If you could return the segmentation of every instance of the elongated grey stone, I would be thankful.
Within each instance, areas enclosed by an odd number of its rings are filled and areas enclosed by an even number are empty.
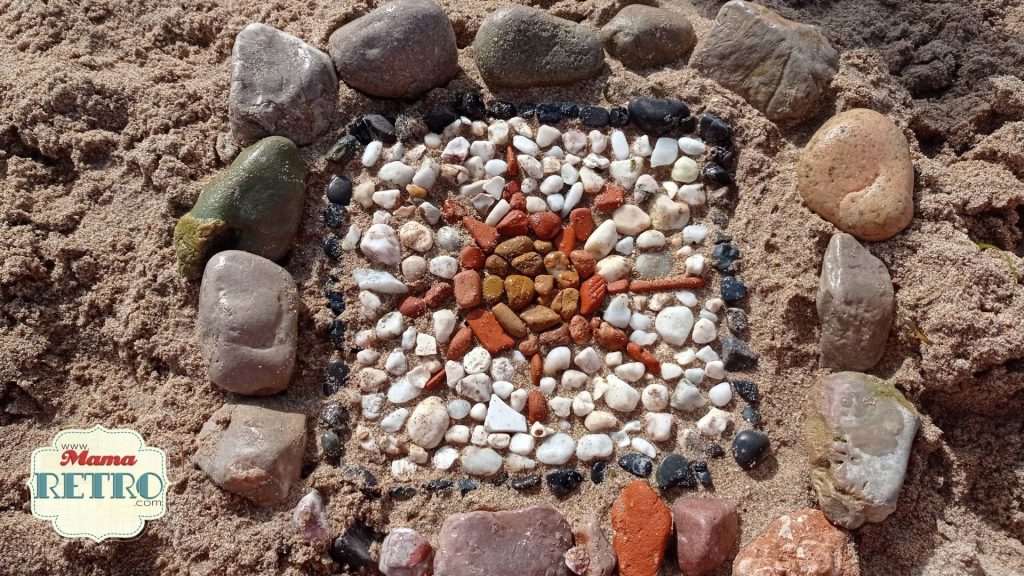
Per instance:
[[[843,370],[869,370],[883,356],[894,312],[894,289],[885,265],[864,248],[852,235],[837,232],[830,241],[823,262],[817,299],[817,311],[821,326],[820,346],[822,354],[821,361],[823,366]]]

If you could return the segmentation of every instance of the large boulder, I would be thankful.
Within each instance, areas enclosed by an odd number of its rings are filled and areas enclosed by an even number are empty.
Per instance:
[[[290,248],[302,217],[306,166],[295,144],[286,137],[272,136],[263,139],[243,150],[229,167],[212,179],[202,190],[193,208],[180,218],[174,229],[173,238],[179,273],[193,280],[200,276],[208,259],[218,251],[228,249],[243,250],[274,261],[282,258]]]
[[[492,576],[498,574],[514,574],[518,576],[570,576],[563,556],[573,545],[573,537],[568,523],[556,509],[546,504],[518,510],[492,512],[480,511],[450,515],[444,520],[439,533],[439,543],[434,565],[434,574],[448,576]]]
[[[797,122],[818,114],[838,68],[839,54],[820,28],[788,20],[765,7],[741,0],[731,0],[722,6],[710,34],[699,44],[691,64],[727,88],[738,93],[772,120],[778,122]]]
[[[299,145],[309,144],[326,131],[329,126],[337,98],[338,82],[332,62],[326,54],[296,37],[261,23],[252,23],[245,27],[236,37],[232,53],[228,114],[229,124],[235,140],[241,144],[248,145],[266,136],[275,135],[287,137]]]
[[[690,52],[697,41],[692,25],[683,14],[640,4],[632,4],[625,7],[600,30],[600,37],[606,50],[629,68],[638,69],[660,66],[678,60]]]
[[[860,576],[859,564],[853,541],[845,532],[831,525],[821,511],[813,509],[801,509],[784,515],[771,523],[756,539],[740,550],[733,562],[732,576],[776,576],[789,575],[812,576]]]
[[[272,395],[288,387],[293,370],[296,349],[298,297],[294,280],[286,270],[267,259],[242,251],[229,250],[215,254],[206,265],[200,290],[198,312],[198,328],[201,354],[207,363],[210,381],[231,392],[249,395]]]
[[[260,506],[272,506],[285,500],[292,484],[299,478],[306,441],[305,415],[298,413],[285,412],[255,404],[228,403],[216,411],[203,426],[198,436],[199,448],[196,456],[198,464],[221,488],[244,497]]]
[[[894,312],[894,289],[885,265],[864,248],[852,235],[837,232],[830,240],[823,262],[817,298],[817,311],[821,326],[820,344],[822,366],[842,370],[868,370],[876,364],[884,352]]]
[[[476,62],[481,75],[488,85],[501,87],[522,88],[570,84],[594,77],[603,68],[604,52],[596,34],[588,28],[574,22],[553,16],[544,10],[518,5],[506,5],[486,16],[478,31],[473,46]]]
[[[807,425],[809,455],[811,466],[810,479],[820,507],[833,523],[853,530],[866,522],[881,522],[896,509],[897,499],[903,483],[914,438],[920,425],[920,418],[914,406],[890,383],[872,376],[855,372],[842,372],[821,378],[812,386]]]
[[[386,98],[413,99],[434,88],[445,85],[458,71],[458,54],[454,29],[443,9],[431,0],[394,0],[339,28],[329,37],[329,51],[341,80],[353,88],[368,95]]]
[[[913,198],[914,174],[909,144],[902,131],[885,116],[869,109],[852,109],[835,116],[822,125],[806,145],[797,164],[797,189],[808,208],[840,229],[862,240],[875,241],[888,239],[898,233],[912,221],[914,210]]]

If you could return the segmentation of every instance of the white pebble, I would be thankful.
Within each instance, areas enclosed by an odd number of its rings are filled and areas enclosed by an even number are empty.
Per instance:
[[[597,259],[607,256],[612,250],[618,240],[618,235],[615,222],[610,219],[601,223],[591,234],[584,245],[584,249]]]
[[[465,425],[454,425],[449,428],[445,435],[445,441],[455,444],[466,444],[470,441],[471,432],[469,427]]]
[[[592,432],[606,432],[614,430],[618,427],[618,420],[613,414],[608,412],[595,410],[591,412],[585,417],[584,424],[585,428]]]
[[[709,346],[705,346],[697,352],[696,357],[700,360],[705,363],[716,361],[720,359],[718,354]]]
[[[699,140],[689,137],[683,137],[678,139],[677,143],[680,150],[685,154],[691,156],[698,156],[706,150],[705,144]]]
[[[541,125],[537,131],[535,140],[537,145],[542,148],[546,148],[555,142],[561,136],[561,132],[556,128],[546,125]]]
[[[456,386],[457,393],[471,400],[478,402],[484,402],[488,400],[492,394],[490,377],[486,374],[472,374],[466,376],[459,381]]]
[[[416,337],[416,345],[414,353],[418,356],[431,356],[437,354],[437,343],[435,337],[427,334],[418,333]]]
[[[706,203],[706,194],[702,184],[696,183],[679,187],[677,197],[688,205],[693,207],[702,206]]]
[[[535,441],[534,437],[527,433],[517,433],[512,436],[509,445],[509,449],[512,453],[527,456],[533,452],[535,445]]]
[[[675,139],[663,137],[657,140],[653,151],[651,155],[651,166],[655,167],[671,165],[675,162],[679,151],[679,147]]]
[[[596,350],[592,347],[587,347],[576,354],[574,361],[575,365],[588,374],[594,374],[600,369],[601,363],[601,359]]]
[[[678,159],[673,165],[671,173],[672,179],[678,182],[689,183],[695,181],[699,175],[699,167],[695,161],[685,156]]]
[[[452,399],[447,406],[447,410],[450,418],[456,420],[460,420],[468,416],[471,408],[469,402],[463,399]]]
[[[447,360],[444,367],[446,375],[446,379],[448,387],[453,388],[465,375],[465,371],[461,363],[451,360]]]
[[[695,385],[701,385],[706,374],[702,368],[689,368],[684,371],[684,377],[690,382]]]
[[[613,443],[608,435],[604,434],[589,434],[581,437],[576,449],[576,455],[579,460],[583,462],[588,462],[595,459],[606,458],[611,455],[614,449]]]
[[[703,274],[705,263],[705,257],[699,254],[695,254],[685,259],[685,269],[687,275],[699,276]]]
[[[378,179],[380,180],[403,188],[411,182],[415,172],[413,168],[406,165],[398,161],[395,161],[384,164],[378,173]]]
[[[629,324],[632,313],[630,309],[629,296],[626,294],[619,294],[612,298],[607,307],[603,315],[603,319],[614,327],[621,328],[626,328]]]
[[[492,387],[492,393],[494,394],[503,400],[507,400],[515,389],[513,384],[505,380],[498,380],[493,382]]]
[[[525,432],[528,430],[527,423],[525,416],[509,407],[503,400],[496,395],[492,395],[487,410],[487,414],[484,423],[484,427],[487,432],[508,432],[512,433],[521,432]]]
[[[486,174],[493,176],[499,176],[505,173],[508,168],[507,164],[504,160],[496,159],[488,160],[484,167]]]
[[[528,196],[526,202],[527,212],[531,214],[541,212],[548,211],[548,206],[546,200],[536,196]]]
[[[653,412],[658,412],[667,408],[669,404],[669,400],[670,396],[667,387],[662,384],[651,384],[643,389],[641,396],[642,404],[646,410]]]
[[[557,385],[558,381],[554,378],[550,376],[542,377],[538,385],[538,390],[545,394],[549,394],[553,393]]]
[[[400,408],[390,413],[381,420],[379,426],[382,431],[389,433],[394,433],[400,430],[409,414],[409,410],[405,408]]]
[[[594,401],[589,391],[582,391],[573,398],[572,405],[572,411],[574,415],[581,418],[587,416],[594,410],[595,406]]]
[[[596,154],[602,154],[606,148],[608,139],[604,133],[595,129],[588,133],[588,138],[590,146],[590,151]]]
[[[377,394],[361,395],[361,404],[362,416],[368,420],[374,420],[379,419],[385,403],[385,395],[377,393]]]
[[[564,387],[570,389],[577,389],[586,384],[588,377],[585,373],[575,370],[567,370],[562,374],[561,385]]]
[[[575,450],[575,442],[571,436],[563,433],[556,433],[542,443],[536,450],[536,459],[544,464],[553,465],[561,465],[566,463],[572,456]]]
[[[484,161],[485,163],[494,158],[495,152],[495,144],[486,140],[478,140],[473,142],[470,146],[469,152],[472,156],[477,157]]]
[[[632,254],[634,250],[634,238],[629,236],[623,238],[618,242],[617,242],[615,247],[615,251],[619,253],[627,256]]]
[[[655,329],[663,340],[669,344],[675,346],[681,345],[686,341],[694,322],[692,313],[689,308],[678,306],[673,306],[662,309],[655,318]]]
[[[730,384],[727,382],[722,382],[709,389],[708,396],[712,403],[720,407],[727,405],[732,399],[732,390]]]
[[[667,381],[679,378],[683,373],[682,367],[677,364],[671,363],[661,363],[661,378]]]
[[[694,325],[691,337],[694,343],[699,344],[706,344],[714,340],[717,335],[717,330],[714,323],[705,318],[699,318]]]
[[[371,167],[376,164],[382,154],[383,146],[382,142],[375,140],[368,144],[364,150],[361,160],[364,167]]]
[[[640,175],[644,173],[645,167],[645,162],[643,158],[633,157],[625,160],[617,160],[611,163],[609,169],[609,175],[621,186],[626,189],[632,189]]]
[[[677,300],[685,306],[692,308],[698,304],[698,300],[696,296],[693,292],[687,291],[680,291],[675,294]]]
[[[615,159],[620,160],[626,160],[629,156],[629,149],[628,142],[624,133],[620,130],[614,130],[611,134],[611,140],[612,152]]]
[[[528,396],[528,392],[523,389],[517,389],[510,394],[509,404],[515,411],[520,412],[525,408]]]
[[[683,242],[689,244],[699,244],[706,238],[708,231],[706,227],[699,225],[688,225],[683,228],[682,233]]]
[[[536,156],[540,151],[539,147],[533,140],[521,135],[516,135],[513,139],[513,144],[514,148],[529,156]]]
[[[671,436],[671,431],[673,423],[673,417],[670,413],[654,412],[649,412],[643,416],[644,426],[645,433],[655,442],[660,442],[668,440]]]
[[[428,267],[429,272],[444,279],[452,279],[458,271],[458,262],[454,257],[446,255],[443,255],[432,258],[429,262]]]
[[[602,276],[608,283],[627,277],[631,271],[632,265],[629,259],[619,255],[610,255],[598,261],[595,267],[595,274]],[[625,240],[632,242],[632,238],[628,236]]]
[[[449,141],[442,153],[441,158],[441,162],[449,164],[461,164],[466,158],[469,152],[470,144],[466,138],[460,136]]]
[[[563,397],[554,397],[549,400],[548,403],[550,409],[557,417],[564,418],[569,417],[571,406],[571,400]]]
[[[649,157],[652,153],[652,149],[648,135],[642,135],[634,141],[633,148],[632,146],[633,153],[640,157]]]
[[[571,184],[570,190],[566,193],[564,202],[561,211],[562,218],[569,216],[571,210],[576,207],[576,206],[582,198],[584,189],[582,183],[576,182]]]
[[[425,449],[432,449],[439,445],[443,439],[449,423],[449,418],[446,406],[438,396],[429,396],[418,404],[409,417],[407,427],[407,433],[412,443]]]
[[[671,408],[682,410],[690,410],[700,408],[706,405],[706,401],[701,394],[699,389],[685,380],[681,380],[674,391],[670,401]]]
[[[456,325],[456,316],[453,310],[446,309],[434,311],[432,315],[434,336],[437,342],[442,343],[447,343]]]
[[[490,476],[496,473],[501,466],[502,462],[501,456],[491,448],[483,447],[469,446],[463,449],[461,456],[461,464],[464,471],[470,475],[483,476]]]
[[[487,443],[490,447],[500,450],[508,448],[510,441],[510,435],[503,433],[496,433],[487,435]]]
[[[606,380],[609,385],[603,396],[604,401],[611,409],[621,412],[630,412],[635,409],[640,399],[640,393],[634,388],[615,375],[609,375]]]
[[[513,453],[506,456],[505,464],[508,471],[513,473],[522,472],[527,472],[534,469],[536,466],[536,461],[521,455]]]
[[[666,242],[665,236],[663,232],[655,230],[648,230],[641,233],[636,240],[636,246],[641,249],[655,249],[664,247]]]
[[[429,133],[424,136],[424,144],[427,148],[431,149],[435,149],[441,146],[442,140],[440,135],[433,133]]]
[[[560,194],[550,194],[546,199],[550,211],[557,213],[561,212],[564,206],[565,200],[564,196]]]
[[[543,366],[543,370],[546,375],[552,376],[568,368],[570,364],[570,351],[568,347],[562,346],[550,350],[544,359]]]
[[[470,443],[479,446],[487,446],[487,437],[488,435],[484,426],[478,425],[473,428],[470,440]]]
[[[418,473],[420,467],[406,458],[402,458],[392,461],[391,466],[391,473],[394,478],[402,480],[412,480]]]
[[[605,357],[605,363],[608,367],[613,368],[622,364],[623,360],[623,353],[619,351],[607,353]]]
[[[404,404],[416,398],[421,393],[421,389],[413,385],[408,378],[401,378],[389,387],[387,394],[387,400],[393,404],[399,405]]]
[[[504,145],[508,143],[509,126],[508,123],[503,120],[497,120],[488,127],[487,134],[490,141],[497,145]]]
[[[721,360],[709,362],[705,365],[704,370],[707,376],[714,379],[721,379],[725,377],[725,371],[724,364]]]
[[[655,458],[658,452],[657,448],[653,444],[642,438],[636,437],[631,440],[630,444],[632,448],[651,458]]]
[[[698,431],[705,436],[712,437],[720,436],[728,427],[733,420],[732,414],[728,412],[712,407],[707,414],[698,421],[697,426]]]
[[[614,369],[615,375],[628,382],[636,382],[642,378],[645,372],[645,368],[642,362],[631,362],[620,365]]]

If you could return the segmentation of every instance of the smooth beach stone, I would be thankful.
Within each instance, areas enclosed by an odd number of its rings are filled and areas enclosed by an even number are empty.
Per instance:
[[[198,329],[201,355],[207,364],[210,381],[227,390],[246,395],[272,395],[288,387],[294,366],[297,334],[298,296],[294,280],[287,271],[269,260],[246,252],[230,250],[215,254],[208,262],[203,275],[198,304]]]
[[[823,262],[817,299],[817,311],[821,324],[820,344],[822,366],[840,370],[868,370],[878,362],[884,353],[895,307],[893,286],[885,265],[861,245],[852,235],[837,232],[830,240]]]
[[[346,24],[330,35],[329,52],[341,80],[358,91],[377,97],[410,99],[447,83],[458,71],[458,56],[454,29],[443,9],[431,0],[395,0],[380,6],[369,13]]]
[[[447,517],[440,528],[434,566],[434,574],[449,576],[490,576],[500,574],[523,576],[571,576],[562,556],[573,546],[573,535],[568,523],[556,509],[546,504],[522,509],[493,512],[481,511],[453,514]]]
[[[380,547],[378,569],[386,576],[429,576],[432,570],[433,560],[433,548],[425,537],[414,530],[407,528],[393,528],[384,539]]]
[[[738,93],[772,120],[778,122],[797,122],[813,116],[820,110],[832,80],[838,70],[839,54],[819,27],[791,21],[763,6],[741,0],[730,0],[719,10],[714,27],[698,46],[691,64],[725,87]]]
[[[261,23],[251,23],[236,36],[232,53],[230,86],[228,102],[228,120],[234,139],[241,144],[248,145],[265,136],[276,135],[287,137],[299,145],[310,144],[329,127],[337,96],[338,82],[332,62],[326,54],[298,38]]]
[[[628,109],[631,119],[640,129],[653,134],[664,134],[673,130],[685,118],[690,117],[690,110],[686,104],[676,99],[663,99],[643,97],[638,97],[630,100],[628,104]]]
[[[284,412],[257,404],[239,403],[227,403],[211,415],[200,431],[198,437],[199,448],[196,454],[197,463],[221,488],[245,498],[260,506],[269,506],[281,503],[286,499],[292,483],[298,480],[306,443],[306,417],[299,413]]]
[[[658,66],[672,62],[686,56],[696,43],[696,37],[692,26],[688,19],[682,14],[651,6],[634,4],[625,7],[600,30],[600,37],[606,50],[629,68],[638,69]]]
[[[877,241],[888,239],[900,232],[912,221],[914,211],[913,198],[914,174],[908,141],[901,130],[886,117],[872,110],[857,108],[838,114],[822,125],[806,145],[797,164],[797,189],[808,208],[840,229],[862,240]]]
[[[595,33],[585,26],[551,15],[544,10],[518,5],[508,5],[497,9],[484,19],[476,35],[473,45],[477,65],[483,79],[489,85],[516,88],[540,87],[570,84],[589,79],[598,74],[604,63],[604,51]]]
[[[768,436],[762,432],[755,430],[745,430],[736,435],[732,443],[732,450],[733,456],[738,465],[745,469],[751,469],[755,467],[770,454],[770,441]]]
[[[717,498],[683,497],[676,500],[671,507],[676,533],[678,564],[681,573],[687,576],[710,576],[716,573],[728,557],[739,536],[739,516],[735,502]]]
[[[784,515],[774,521],[754,540],[740,550],[733,561],[732,576],[800,575],[805,576],[861,576],[854,542],[847,533],[831,525],[820,510],[810,509],[800,509]]]
[[[271,260],[281,259],[290,248],[302,217],[306,168],[298,149],[292,141],[279,135],[263,139],[243,150],[229,166],[204,186],[193,208],[179,219],[174,229],[173,240],[179,273],[190,279],[198,278],[210,256],[220,250],[231,249],[243,250]]]
[[[907,467],[914,438],[920,425],[920,418],[914,406],[890,383],[876,377],[856,372],[842,372],[824,377],[815,382],[811,390],[811,408],[807,425],[811,483],[821,508],[833,523],[854,530],[866,522],[881,522],[895,510]]]

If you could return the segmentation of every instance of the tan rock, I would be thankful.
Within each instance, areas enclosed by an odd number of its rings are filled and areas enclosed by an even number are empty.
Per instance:
[[[739,552],[733,563],[733,576],[860,576],[859,564],[852,541],[846,533],[830,524],[822,512],[814,509],[801,509],[782,516],[770,524],[759,537]]]
[[[914,216],[913,195],[914,177],[909,145],[902,131],[883,115],[869,109],[853,109],[834,116],[817,131],[805,147],[797,166],[797,188],[808,208],[846,232],[863,240],[875,241],[889,239],[907,226]]]

